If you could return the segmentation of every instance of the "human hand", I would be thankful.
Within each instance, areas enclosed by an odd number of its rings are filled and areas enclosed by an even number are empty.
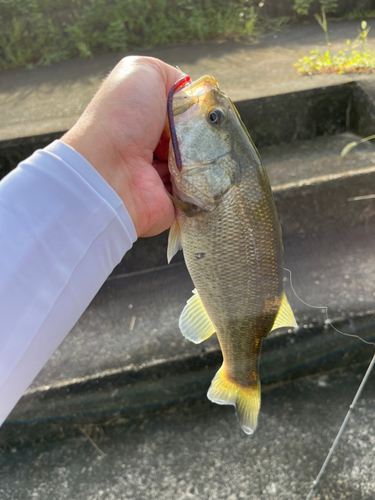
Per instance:
[[[169,183],[169,174],[167,161],[169,145],[169,131],[166,120],[167,96],[170,89],[180,76],[181,72],[157,59],[142,57],[126,57],[116,66],[105,81],[78,121],[60,140],[72,147],[89,161],[121,198],[134,224],[138,237],[155,235],[170,227],[175,217],[174,207],[163,187]],[[157,158],[154,161],[154,151]]]

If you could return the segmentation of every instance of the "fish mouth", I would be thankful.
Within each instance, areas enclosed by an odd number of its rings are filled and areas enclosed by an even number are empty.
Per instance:
[[[196,104],[199,104],[203,102],[203,96],[206,96],[214,89],[220,92],[217,80],[213,77],[207,75],[200,78],[194,82],[176,91],[173,97],[173,116],[177,116],[183,113]]]
[[[217,80],[215,78],[208,75],[205,75],[200,78],[192,83],[187,87],[184,88],[177,92],[176,92],[175,96],[178,96],[179,92],[183,92],[192,97],[198,97],[207,93],[213,88],[220,90]]]

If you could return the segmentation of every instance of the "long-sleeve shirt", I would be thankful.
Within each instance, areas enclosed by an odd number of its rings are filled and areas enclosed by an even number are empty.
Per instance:
[[[55,141],[43,150],[39,150],[20,164],[0,182],[0,426],[35,377],[77,321],[113,269],[138,238],[133,223],[120,198],[93,167],[77,152],[60,141]]]

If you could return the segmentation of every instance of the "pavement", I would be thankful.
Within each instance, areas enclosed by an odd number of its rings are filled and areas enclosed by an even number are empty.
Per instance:
[[[366,366],[356,366],[347,371],[331,372],[272,387],[263,392],[263,401],[258,429],[253,436],[246,436],[238,427],[232,407],[221,407],[201,398],[134,413],[117,413],[101,423],[84,421],[77,422],[49,421],[27,427],[15,426],[13,434],[0,437],[0,499],[5,500],[148,500],[298,500],[305,499],[345,416],[365,371]],[[375,374],[372,374],[314,496],[314,500],[373,500],[375,491],[375,438],[373,424],[375,405]]]
[[[353,75],[326,75],[300,78],[293,65],[300,56],[308,54],[310,50],[318,47],[324,50],[325,40],[323,30],[316,24],[291,27],[288,31],[265,35],[258,43],[228,41],[223,43],[211,42],[171,46],[106,55],[84,60],[73,60],[31,70],[21,69],[7,71],[0,73],[0,107],[1,111],[0,142],[11,139],[65,131],[73,125],[88,103],[103,80],[115,65],[125,56],[135,54],[156,57],[174,66],[178,66],[195,80],[206,73],[216,77],[222,89],[235,101],[315,87],[352,81]],[[346,39],[356,39],[360,25],[359,21],[332,23],[328,28],[333,51],[346,47]],[[369,18],[368,25],[373,26],[368,35],[368,48],[375,47],[375,21]]]
[[[347,202],[355,196],[372,194],[375,183],[375,147],[368,142],[344,159],[338,156],[347,143],[372,133],[375,128],[375,77],[371,75],[324,75],[299,78],[292,63],[315,46],[324,47],[324,34],[318,25],[294,26],[285,32],[267,35],[256,44],[231,41],[223,43],[211,42],[159,48],[136,53],[157,57],[179,67],[194,79],[210,73],[234,100],[267,166],[284,234],[285,266],[292,270],[294,288],[308,304],[329,306],[327,312],[304,305],[291,291],[289,273],[285,274],[286,290],[300,327],[295,332],[278,331],[265,341],[261,365],[263,403],[259,429],[250,439],[240,433],[232,407],[219,407],[206,401],[204,394],[222,358],[215,337],[198,346],[185,341],[178,330],[178,317],[193,287],[180,253],[169,267],[165,265],[166,235],[139,241],[110,276],[85,313],[32,384],[0,431],[0,499],[119,499],[160,498],[291,499],[304,498],[351,401],[373,349],[352,337],[345,337],[328,326],[327,317],[339,330],[373,340],[374,318],[373,201]],[[0,172],[8,170],[24,151],[62,133],[74,123],[106,75],[125,54],[112,54],[89,60],[73,60],[34,70],[19,69],[0,73],[0,154]],[[315,498],[373,498],[375,485],[372,455],[372,379],[353,422],[331,468],[329,478]],[[330,24],[330,36],[334,51],[356,36],[360,21]],[[368,44],[375,48],[375,20],[372,24]]]

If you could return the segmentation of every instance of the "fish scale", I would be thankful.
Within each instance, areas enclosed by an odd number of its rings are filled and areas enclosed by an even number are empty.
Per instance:
[[[223,366],[215,376],[208,393],[209,399],[220,404],[234,404],[242,429],[249,434],[255,430],[260,404],[260,389],[258,369],[262,341],[274,327],[295,325],[294,317],[283,291],[283,251],[280,226],[267,175],[259,156],[233,104],[228,97],[219,90],[216,80],[211,77],[203,77],[196,82],[178,91],[171,100],[173,121],[174,144],[178,143],[180,164],[176,165],[173,146],[170,150],[169,165],[176,209],[176,220],[170,231],[168,254],[170,258],[182,246],[187,267],[196,288],[193,298],[189,300],[180,318],[180,328],[185,337],[197,343],[216,332],[223,355]]]
[[[260,352],[260,344],[255,348],[254,340],[263,339],[271,329],[281,302],[283,288],[281,244],[274,243],[269,227],[273,225],[276,232],[278,222],[275,210],[269,202],[260,213],[256,207],[253,214],[249,208],[252,198],[252,179],[242,182],[240,187],[234,189],[240,192],[232,197],[231,203],[222,204],[214,212],[203,212],[201,225],[194,228],[194,222],[179,209],[177,217],[181,230],[181,238],[186,264],[204,306],[216,330],[228,371],[235,382],[244,384],[257,366]],[[205,254],[204,259],[197,260],[194,255],[202,249]],[[266,300],[275,302],[264,315]],[[231,234],[230,241],[223,245],[223,235]],[[243,214],[243,199],[246,203],[247,221]],[[255,227],[247,220],[255,218],[259,221]],[[271,275],[271,279],[266,279],[262,267]],[[212,277],[216,278],[213,282],[216,286],[207,285]],[[249,235],[250,230],[253,234],[253,242]],[[278,266],[280,270],[278,273],[273,272]],[[270,235],[265,238],[256,235]],[[201,238],[204,233],[204,244]],[[267,264],[262,266],[258,262]]]

